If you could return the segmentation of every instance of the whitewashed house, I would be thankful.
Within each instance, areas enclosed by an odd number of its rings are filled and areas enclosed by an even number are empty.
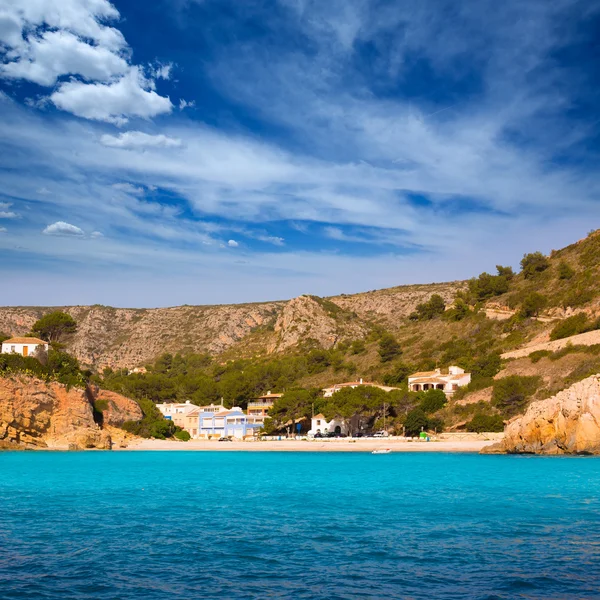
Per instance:
[[[2,342],[2,354],[9,354],[14,353],[19,354],[25,357],[34,355],[37,349],[41,346],[48,352],[49,344],[43,340],[31,337],[15,337]]]
[[[311,428],[308,432],[309,437],[319,433],[324,435],[331,432],[346,435],[349,435],[349,424],[347,421],[340,418],[334,418],[328,421],[322,413],[312,417],[311,424]]]
[[[471,380],[471,374],[466,372],[461,368],[457,366],[449,366],[447,373],[443,373],[441,369],[436,369],[432,371],[414,373],[408,377],[408,386],[410,391],[416,392],[437,389],[444,391],[448,397],[457,391],[459,387],[465,386],[469,384]]]

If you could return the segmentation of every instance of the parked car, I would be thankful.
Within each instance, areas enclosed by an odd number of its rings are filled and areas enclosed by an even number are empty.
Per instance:
[[[389,435],[387,431],[380,431],[373,434],[373,437],[379,438],[388,437]]]
[[[315,433],[313,437],[316,438],[322,438],[324,437],[322,433],[320,432],[316,432],[318,433]]]
[[[231,437],[221,437],[217,440],[220,442],[232,442],[233,440],[232,441]]]

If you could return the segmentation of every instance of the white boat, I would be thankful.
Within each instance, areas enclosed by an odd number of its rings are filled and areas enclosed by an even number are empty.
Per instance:
[[[372,451],[372,454],[387,454],[391,453],[391,449],[389,448],[380,448]]]

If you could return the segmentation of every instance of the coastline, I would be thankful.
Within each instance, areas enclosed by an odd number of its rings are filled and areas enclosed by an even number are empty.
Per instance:
[[[223,442],[203,440],[191,440],[187,442],[164,440],[145,439],[133,443],[124,448],[114,448],[116,452],[131,451],[230,451],[271,452],[371,452],[377,449],[390,449],[391,453],[402,452],[450,452],[457,453],[466,452],[477,453],[487,446],[494,444],[498,440],[469,440],[411,441],[392,439],[387,441],[370,439],[340,440],[310,440],[252,441],[241,441]]]

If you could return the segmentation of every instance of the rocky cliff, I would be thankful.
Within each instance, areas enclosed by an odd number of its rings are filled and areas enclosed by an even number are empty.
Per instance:
[[[485,453],[512,453],[555,454],[600,454],[600,375],[594,375],[575,384],[551,398],[534,402],[528,408],[525,415],[514,420],[508,424],[502,442],[485,449]]]
[[[111,438],[108,432],[102,428],[94,417],[93,403],[102,401],[106,409],[104,419],[107,424],[119,424],[127,420],[136,420],[142,418],[142,413],[137,403],[112,392],[100,392],[96,394],[89,390],[70,388],[58,383],[48,383],[28,377],[0,378],[0,442],[34,448],[67,449],[90,448],[111,449]]]

